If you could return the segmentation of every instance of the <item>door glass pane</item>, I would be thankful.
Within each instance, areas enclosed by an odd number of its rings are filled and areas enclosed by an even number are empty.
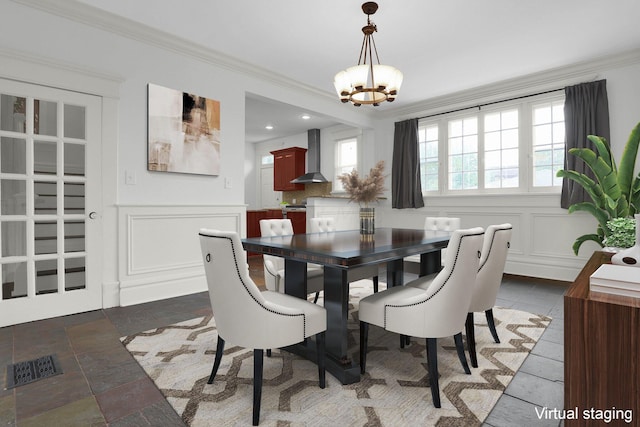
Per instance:
[[[22,262],[20,263],[13,263],[0,265],[2,272],[2,299],[6,299],[26,297],[27,295],[27,262]]]
[[[57,174],[57,156],[56,143],[47,141],[34,141],[34,173],[39,174]]]
[[[65,290],[69,291],[74,290],[82,289],[86,288],[85,269],[85,257],[75,258],[65,259]]]
[[[85,187],[84,183],[70,183],[66,182],[64,185],[64,214],[83,214],[85,211]]]
[[[0,130],[20,132],[25,133],[25,126],[26,98],[3,94],[0,97]]]
[[[3,137],[0,140],[0,157],[1,161],[0,172],[5,173],[26,174],[26,141],[23,139]]]
[[[53,259],[54,260],[47,260],[35,261],[36,279],[36,295],[53,293],[57,293],[58,283],[57,260]]]
[[[26,215],[26,182],[23,180],[18,180],[2,179],[0,182],[0,192],[1,196],[0,199],[1,203],[0,214],[5,215]]]
[[[1,223],[2,249],[2,257],[17,256],[26,256],[26,221],[5,221]]]
[[[34,100],[34,133],[40,135],[57,136],[57,105],[55,102],[39,100]]]
[[[64,247],[65,253],[74,252],[81,252],[85,250],[85,240],[84,221],[65,221],[64,226]]]
[[[77,144],[65,143],[64,146],[64,175],[85,176],[85,149],[84,145]]]
[[[57,186],[56,182],[44,181],[34,181],[34,194],[35,198],[34,203],[34,213],[37,215],[55,215],[57,212]]]
[[[44,254],[50,254],[57,253],[57,223],[54,221],[44,221],[40,222],[35,222],[35,255]]]
[[[83,139],[85,138],[85,107],[65,104],[64,107],[64,137]]]

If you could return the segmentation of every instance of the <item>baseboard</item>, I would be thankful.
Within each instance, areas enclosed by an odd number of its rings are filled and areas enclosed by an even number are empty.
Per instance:
[[[198,274],[194,275],[186,275],[163,280],[156,276],[147,280],[137,280],[134,282],[122,282],[120,288],[120,306],[127,306],[182,296],[202,292],[208,290],[206,278],[204,274]]]
[[[120,305],[120,282],[112,282],[108,283],[104,282],[102,288],[102,300],[103,308],[107,308],[116,307]]]
[[[516,274],[504,273],[503,275],[503,279],[514,280],[520,280],[525,281],[531,283],[531,282],[545,284],[560,286],[567,286],[571,285],[571,281],[560,280],[554,279],[542,278]]]

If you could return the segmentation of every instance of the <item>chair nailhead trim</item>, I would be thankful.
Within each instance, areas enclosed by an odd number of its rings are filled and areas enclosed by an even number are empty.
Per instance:
[[[458,259],[461,244],[458,246],[453,266],[448,276],[440,287],[432,294],[429,297],[422,301],[407,305],[396,305],[386,304],[384,314],[384,327],[386,330],[387,320],[387,308],[392,308],[409,307],[419,305],[425,303],[431,299],[440,292],[449,280],[455,269]],[[463,238],[470,236],[476,236],[484,234],[484,230],[482,233],[462,235],[460,240],[462,241]]]
[[[489,246],[489,253],[485,259],[482,265],[479,266],[478,272],[480,272],[488,260],[490,255],[491,250],[493,247],[493,242],[497,233],[503,231],[512,230],[512,226],[508,228],[503,228],[496,230],[496,231],[492,236],[492,240],[490,245]],[[507,248],[511,247],[510,246],[510,242],[507,242]]]

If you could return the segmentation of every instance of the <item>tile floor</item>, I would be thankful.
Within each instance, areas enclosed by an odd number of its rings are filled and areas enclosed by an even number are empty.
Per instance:
[[[211,312],[207,292],[134,306],[108,309],[0,328],[0,382],[0,426],[182,426],[183,423],[145,373],[120,343],[118,337],[204,315]],[[487,419],[485,425],[494,427],[518,425],[541,426],[559,426],[558,421],[538,420],[535,407],[563,408],[563,296],[567,285],[510,277],[505,279],[500,290],[497,305],[519,309],[551,316],[553,321],[522,366]],[[5,391],[7,365],[52,353],[58,354],[64,374],[45,379]],[[259,285],[263,283],[261,262],[251,262],[251,274]]]

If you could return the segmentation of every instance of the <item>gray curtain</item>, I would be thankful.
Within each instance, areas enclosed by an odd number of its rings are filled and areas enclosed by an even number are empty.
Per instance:
[[[565,103],[564,108],[566,141],[565,162],[564,167],[568,170],[573,170],[585,174],[593,179],[593,175],[591,171],[581,159],[569,154],[568,150],[575,147],[580,148],[588,148],[595,150],[592,143],[587,139],[587,135],[595,135],[606,138],[609,142],[610,134],[608,101],[606,87],[606,79],[592,82],[565,87]],[[590,197],[580,185],[569,179],[563,179],[561,199],[561,207],[566,209],[573,204],[585,201],[591,201]]]
[[[392,166],[392,207],[400,209],[409,208],[419,208],[424,206],[424,201],[422,195],[420,175],[420,165],[418,139],[418,119],[410,119],[405,121],[395,123],[394,144]]]

